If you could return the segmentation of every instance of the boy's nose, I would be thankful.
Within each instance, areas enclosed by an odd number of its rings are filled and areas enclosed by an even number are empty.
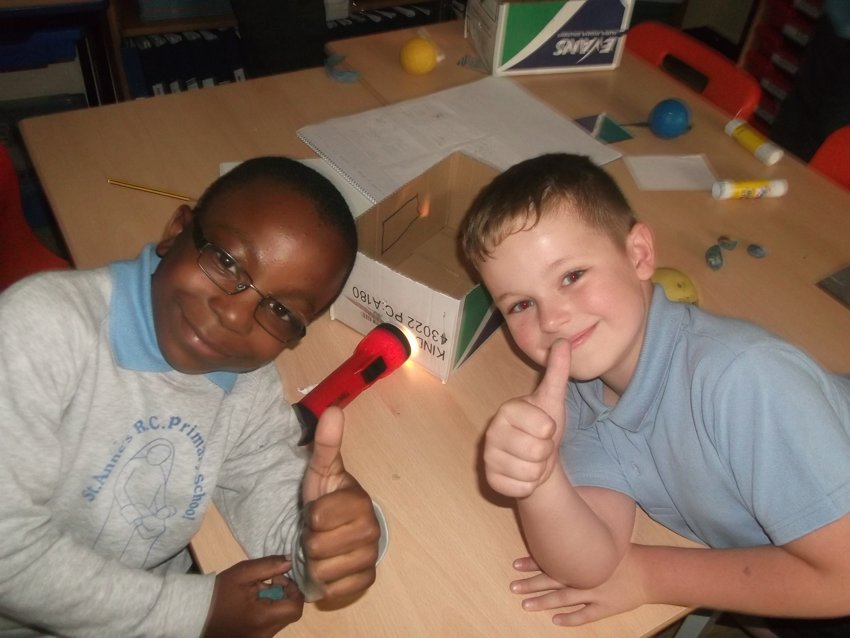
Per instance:
[[[254,315],[259,298],[252,290],[247,290],[238,294],[232,295],[223,294],[212,297],[209,302],[211,308],[218,318],[220,323],[230,330],[239,334],[247,334],[253,329]]]
[[[555,332],[571,319],[571,314],[568,308],[564,304],[542,303],[538,303],[538,316],[541,330],[544,332]]]

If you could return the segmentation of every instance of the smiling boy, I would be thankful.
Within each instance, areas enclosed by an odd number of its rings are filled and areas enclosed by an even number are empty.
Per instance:
[[[475,199],[462,228],[463,248],[492,295],[517,346],[546,372],[536,392],[504,402],[488,425],[483,453],[487,480],[495,491],[515,499],[531,557],[517,559],[515,568],[533,575],[511,583],[512,592],[534,595],[523,602],[525,610],[567,609],[554,615],[556,625],[578,625],[649,603],[665,603],[770,616],[821,618],[850,615],[850,379],[829,374],[799,350],[751,324],[710,315],[692,306],[670,302],[650,280],[656,264],[651,229],[636,219],[613,179],[586,158],[556,153],[521,162],[493,180]],[[660,523],[712,549],[650,547],[631,543],[636,503]]]
[[[326,179],[292,159],[269,157],[248,160],[214,182],[194,207],[180,206],[159,242],[145,247],[138,259],[91,270],[41,274],[19,282],[0,295],[0,426],[3,430],[0,469],[0,635],[198,636],[268,636],[301,617],[304,598],[287,576],[305,502],[306,552],[311,580],[320,584],[320,596],[337,599],[360,593],[374,581],[379,529],[369,496],[343,466],[340,450],[343,428],[342,411],[329,408],[319,424],[312,453],[296,446],[301,430],[291,407],[283,399],[275,358],[298,341],[337,296],[351,268],[356,251],[356,234],[351,214],[341,195]],[[252,559],[214,576],[191,574],[187,546],[213,500]],[[284,587],[285,599],[274,601],[259,595],[269,580]]]

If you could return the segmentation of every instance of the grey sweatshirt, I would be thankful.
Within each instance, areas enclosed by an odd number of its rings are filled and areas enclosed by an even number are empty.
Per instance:
[[[117,358],[110,334],[113,274],[106,269],[46,273],[24,280],[0,295],[0,631],[0,636],[50,634],[81,636],[197,636],[201,633],[211,600],[215,577],[186,574],[191,561],[186,548],[212,498],[251,557],[290,552],[298,513],[299,484],[306,464],[306,453],[296,445],[300,430],[291,407],[283,400],[279,376],[273,364],[222,382],[211,377],[186,375],[170,369],[155,371],[134,364],[142,344],[132,344]],[[130,295],[143,299],[156,259],[149,247],[139,260],[125,263],[132,279]],[[140,331],[152,334],[152,318],[143,316]],[[122,337],[133,341],[133,330]]]

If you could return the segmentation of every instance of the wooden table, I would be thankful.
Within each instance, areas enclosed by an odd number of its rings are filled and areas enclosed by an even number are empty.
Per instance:
[[[486,76],[483,71],[461,63],[475,57],[471,44],[463,38],[463,21],[456,20],[429,25],[423,30],[430,37],[444,57],[430,73],[422,75],[414,75],[403,72],[399,60],[400,51],[405,42],[423,29],[403,29],[330,42],[327,47],[330,51],[344,56],[341,66],[359,72],[362,83],[372,90],[379,99],[386,103],[392,103],[426,95],[434,92],[480,79]]]
[[[158,238],[179,202],[107,184],[108,177],[196,197],[219,175],[219,164],[265,154],[280,154],[303,158],[316,156],[294,134],[302,125],[379,106],[380,102],[363,85],[334,83],[321,69],[310,70],[183,93],[23,120],[20,129],[76,267],[89,267],[135,256],[143,243]]]
[[[678,607],[653,605],[573,630],[553,627],[549,613],[531,614],[521,611],[519,598],[508,591],[512,559],[525,554],[511,503],[489,492],[479,467],[481,436],[490,416],[504,399],[533,389],[538,374],[512,349],[503,333],[496,333],[445,385],[412,363],[381,382],[346,408],[345,463],[387,513],[390,533],[389,552],[381,564],[377,582],[359,601],[331,612],[321,604],[308,606],[301,621],[285,630],[284,636],[370,637],[487,637],[544,636],[576,638],[649,636],[687,611]],[[134,255],[143,243],[157,238],[176,201],[106,185],[106,177],[116,177],[194,196],[218,173],[218,163],[265,153],[311,154],[292,134],[303,124],[416,95],[432,80],[429,91],[482,77],[468,68],[447,65],[399,90],[400,69],[392,65],[363,71],[358,52],[351,48],[347,62],[362,72],[361,83],[333,85],[319,69],[178,95],[26,120],[21,129],[77,266],[91,266]],[[698,282],[704,307],[764,318],[837,368],[850,361],[846,332],[850,313],[814,288],[813,282],[848,259],[850,196],[790,159],[768,170],[716,131],[723,117],[653,70],[626,55],[621,71],[547,76],[520,80],[524,86],[572,117],[606,110],[622,121],[641,119],[659,98],[679,94],[693,103],[696,129],[679,140],[664,143],[638,128],[634,140],[618,145],[625,152],[675,153],[705,151],[719,175],[734,177],[777,175],[789,178],[792,192],[778,201],[714,203],[705,193],[643,193],[636,188],[621,160],[608,165],[641,215],[656,225],[662,262],[683,268]],[[351,353],[361,336],[325,316],[311,326],[309,339],[278,359],[289,401],[299,399],[296,389],[319,381]],[[238,561],[241,551],[219,519],[208,520],[192,545],[203,571],[216,571]],[[705,248],[722,232],[762,242],[771,254],[758,262],[739,249],[720,272],[709,271],[702,259]],[[688,544],[639,513],[635,536],[640,542]],[[386,39],[403,41],[405,34],[391,33],[351,41],[369,53]],[[456,23],[439,27],[455,34],[445,50],[464,50]]]
[[[514,353],[500,331],[444,384],[412,362],[375,385],[346,408],[346,434],[342,451],[348,468],[378,502],[388,518],[389,545],[375,584],[354,604],[332,611],[322,605],[308,605],[300,622],[287,628],[280,636],[344,638],[514,638],[525,636],[560,638],[624,638],[651,635],[688,611],[682,608],[656,604],[571,631],[553,626],[550,613],[531,614],[520,609],[520,598],[508,591],[508,583],[519,575],[510,567],[513,559],[526,554],[510,501],[491,492],[483,478],[479,451],[486,422],[505,397],[534,388],[538,375]],[[298,400],[297,388],[316,383],[348,356],[363,336],[325,317],[310,326],[310,337],[293,352],[284,354],[279,361],[289,400]],[[220,517],[210,521],[209,513],[202,532],[193,540],[193,548],[205,572],[226,568],[243,555]],[[635,537],[649,543],[690,544],[639,514]]]

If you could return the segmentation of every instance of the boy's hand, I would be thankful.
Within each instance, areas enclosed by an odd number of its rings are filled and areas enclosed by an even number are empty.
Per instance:
[[[213,597],[204,632],[204,638],[228,638],[232,636],[258,637],[270,637],[291,623],[301,619],[304,602],[303,596],[294,583],[281,575],[290,568],[291,563],[282,556],[271,556],[258,559],[243,561],[217,575]],[[268,586],[263,582],[269,580],[284,587],[285,597],[281,600],[262,599],[258,597],[259,591]]]
[[[534,595],[523,600],[523,609],[527,611],[542,611],[569,608],[553,616],[553,623],[562,626],[578,626],[627,611],[651,602],[645,594],[643,578],[639,563],[634,557],[640,546],[632,545],[609,580],[597,587],[585,590],[567,587],[543,573],[531,557],[518,558],[513,565],[519,571],[534,574],[526,578],[514,581],[510,584],[511,592],[522,595]]]
[[[370,497],[354,478],[345,471],[340,451],[344,426],[343,411],[337,407],[329,407],[321,416],[316,432],[312,456],[304,478],[302,494],[305,505],[305,528],[302,540],[307,561],[307,568],[312,580],[320,584],[325,598],[346,596],[362,592],[374,582],[380,530]]]
[[[550,349],[545,374],[540,384],[532,394],[505,402],[499,409],[489,424],[486,434],[484,452],[485,472],[488,482],[493,489],[506,496],[518,498],[527,497],[548,479],[559,460],[559,447],[565,427],[565,404],[570,366],[570,344],[563,340],[557,340]]]

